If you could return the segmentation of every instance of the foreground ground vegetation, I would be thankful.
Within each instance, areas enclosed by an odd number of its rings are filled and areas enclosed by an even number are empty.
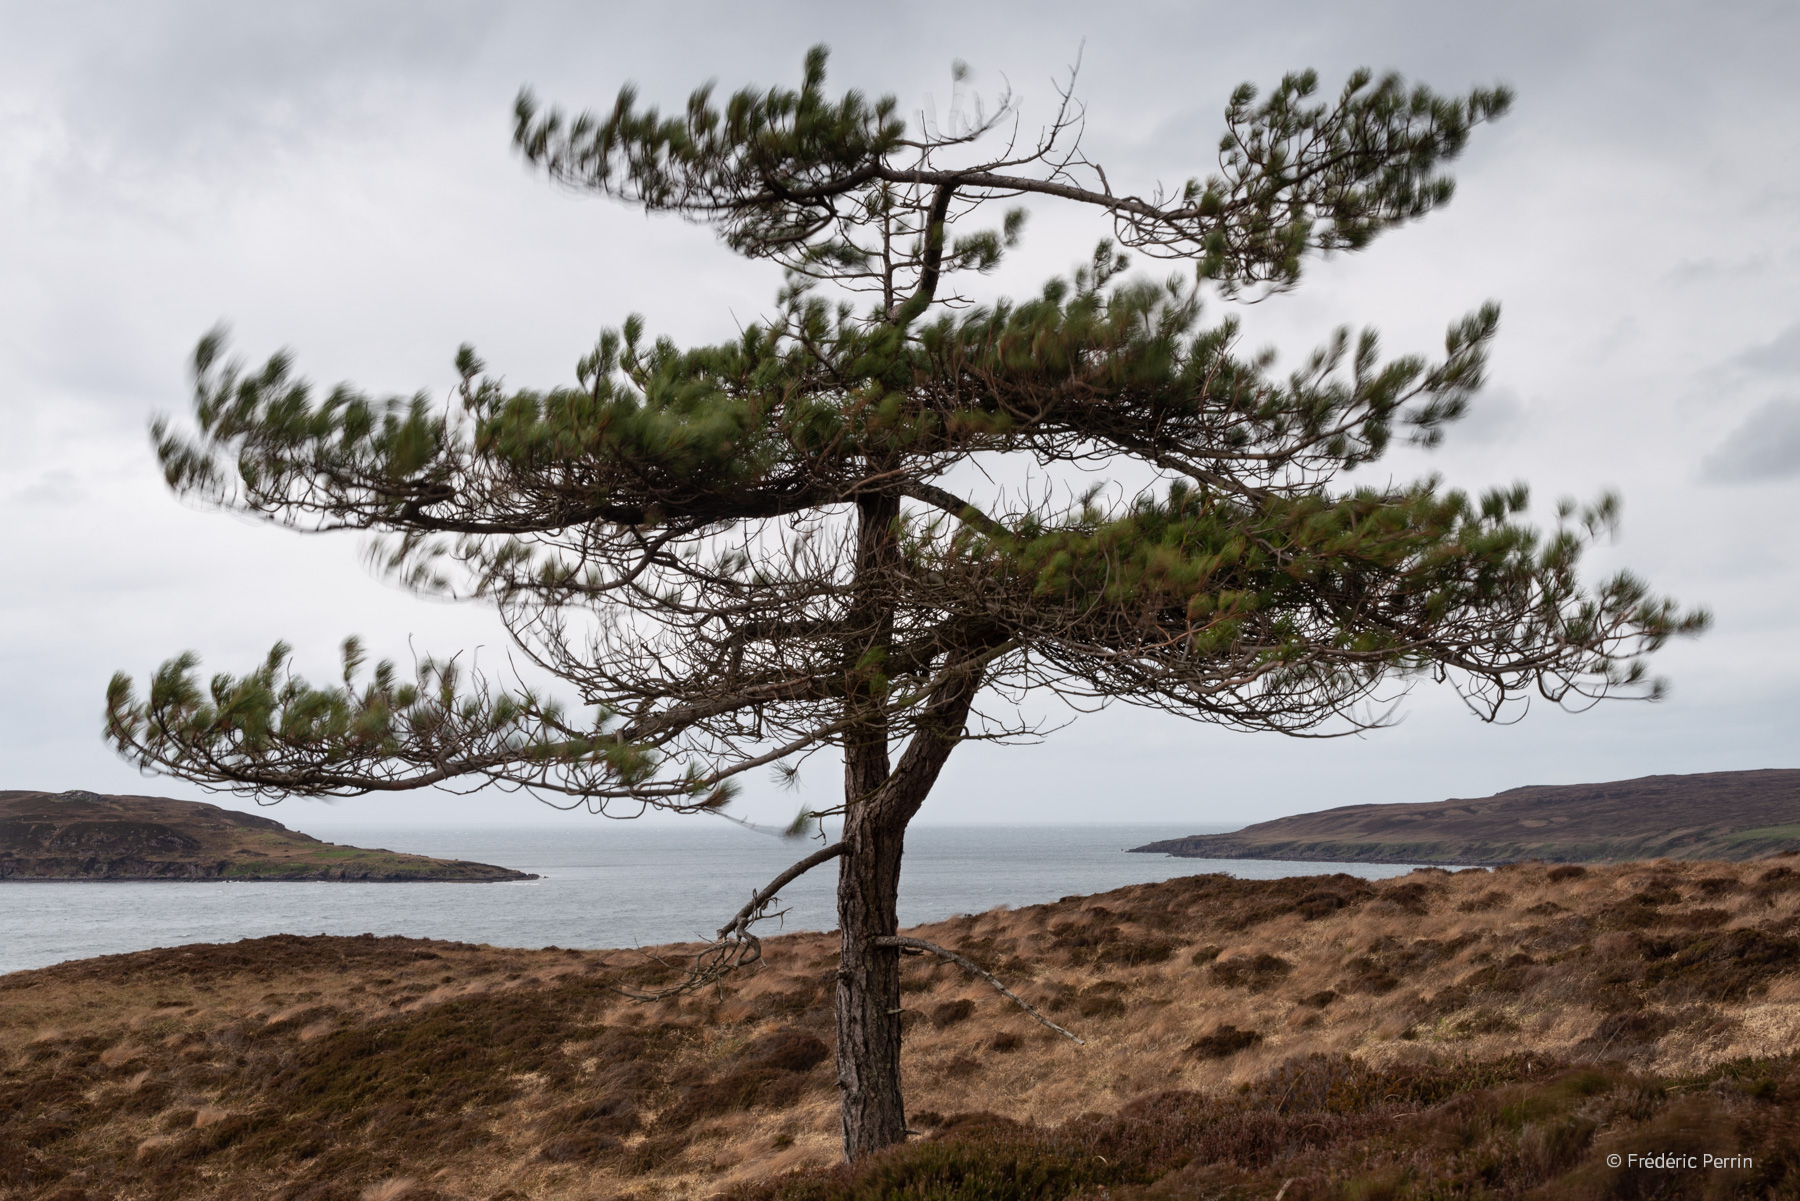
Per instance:
[[[399,938],[283,937],[110,956],[0,977],[0,1197],[49,1201],[269,1197],[295,1201],[727,1197],[739,1201],[883,1199],[1293,1197],[1800,1197],[1800,857],[1747,864],[1657,862],[1597,869],[1532,863],[1491,872],[1426,870],[1373,884],[1342,875],[1259,882],[1199,875],[1046,905],[961,917],[915,930],[995,970],[1087,1044],[1057,1037],[950,964],[910,957],[902,965],[909,1142],[842,1166],[832,1043],[836,937],[807,932],[767,940],[765,961],[709,993],[645,1004],[619,994],[666,979],[681,950],[518,950]],[[1607,1156],[1647,1152],[1745,1158],[1747,1167],[1692,1170],[1608,1168]]]

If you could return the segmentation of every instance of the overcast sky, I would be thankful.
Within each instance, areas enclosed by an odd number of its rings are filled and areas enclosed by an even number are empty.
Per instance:
[[[246,356],[291,347],[309,377],[391,393],[448,387],[455,346],[469,340],[512,385],[564,383],[599,329],[635,312],[678,340],[718,340],[769,306],[775,269],[736,260],[704,229],[553,191],[510,153],[510,106],[521,84],[566,107],[605,106],[623,81],[673,107],[697,84],[791,83],[811,42],[831,45],[833,82],[896,95],[907,112],[948,105],[953,58],[991,95],[1011,84],[1028,127],[1049,115],[1055,78],[1081,53],[1088,152],[1123,190],[1208,172],[1230,88],[1312,65],[1332,91],[1354,66],[1394,69],[1446,91],[1503,80],[1519,93],[1513,114],[1474,137],[1451,207],[1353,257],[1316,264],[1300,291],[1247,312],[1252,339],[1297,354],[1343,323],[1377,325],[1391,353],[1439,351],[1445,324],[1491,297],[1505,308],[1490,389],[1442,449],[1384,463],[1399,478],[1437,471],[1458,487],[1529,481],[1540,507],[1618,487],[1626,519],[1594,572],[1629,564],[1661,590],[1714,611],[1715,630],[1658,657],[1671,698],[1571,715],[1540,708],[1507,728],[1483,725],[1429,685],[1412,693],[1398,728],[1326,744],[1227,733],[1123,707],[1080,719],[1035,748],[963,747],[922,814],[923,822],[1112,821],[1247,822],[1336,804],[1478,796],[1513,786],[1800,764],[1800,96],[1792,60],[1800,17],[1794,4],[1284,4],[534,5],[355,4],[0,3],[0,665],[0,787],[142,792],[202,799],[192,785],[137,776],[98,737],[106,678],[193,648],[211,669],[246,669],[279,637],[297,644],[303,666],[328,673],[343,635],[360,632],[379,654],[505,646],[490,613],[416,601],[369,576],[353,536],[306,537],[182,507],[162,486],[145,433],[152,414],[186,410],[185,365],[198,336],[223,319]],[[519,796],[284,803],[282,821],[571,821]],[[991,286],[1017,295],[1086,256],[1099,229],[1037,212],[1023,252]],[[741,811],[773,820],[800,802],[757,785]],[[829,800],[836,773],[814,769],[805,784]]]

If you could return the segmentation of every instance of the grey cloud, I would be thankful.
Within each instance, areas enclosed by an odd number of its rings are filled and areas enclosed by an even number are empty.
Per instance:
[[[1753,413],[1707,460],[1703,469],[1703,479],[1713,483],[1741,483],[1800,477],[1800,399],[1784,398],[1769,402]],[[1800,337],[1793,342],[1800,348]]]
[[[56,96],[55,111],[69,142],[71,164],[106,176],[149,169],[159,174],[188,171],[201,164],[228,168],[239,156],[321,139],[338,120],[379,121],[381,107],[402,104],[424,84],[436,106],[454,101],[460,74],[479,52],[500,15],[492,6],[456,0],[440,4],[250,6],[210,3],[182,5],[0,5],[10,45],[0,56],[13,90]]]
[[[1772,256],[1764,253],[1737,260],[1727,261],[1712,257],[1693,259],[1684,259],[1671,269],[1668,275],[1669,280],[1676,285],[1706,284],[1758,276],[1767,272],[1772,266]]]
[[[1523,426],[1527,413],[1527,406],[1517,390],[1504,386],[1489,387],[1472,400],[1465,416],[1449,428],[1446,438],[1454,444],[1483,446],[1500,444],[1512,440]]]
[[[1763,372],[1785,374],[1800,372],[1800,324],[1794,324],[1767,343],[1738,354],[1732,361],[1735,365]]]
[[[57,468],[46,472],[37,479],[11,496],[8,501],[9,505],[51,508],[71,506],[84,499],[85,494],[74,472],[66,468]]]

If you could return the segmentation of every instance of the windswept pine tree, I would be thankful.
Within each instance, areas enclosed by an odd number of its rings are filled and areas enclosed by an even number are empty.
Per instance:
[[[141,767],[264,799],[495,783],[568,804],[696,811],[725,805],[745,772],[791,773],[819,751],[843,761],[843,795],[812,810],[841,823],[841,839],[799,862],[726,923],[683,985],[696,986],[758,957],[754,924],[789,879],[835,858],[842,951],[835,996],[845,1153],[856,1158],[906,1137],[899,1077],[901,953],[953,953],[897,936],[896,901],[905,831],[960,742],[1018,732],[1031,695],[1135,704],[1241,730],[1291,734],[1377,722],[1376,690],[1422,677],[1450,683],[1488,719],[1532,691],[1557,703],[1656,692],[1642,660],[1668,638],[1703,625],[1627,575],[1584,585],[1577,559],[1613,513],[1605,503],[1542,534],[1523,524],[1524,488],[1472,497],[1437,484],[1350,488],[1342,478],[1401,441],[1433,444],[1477,392],[1499,312],[1491,303],[1450,325],[1442,359],[1382,358],[1374,333],[1340,330],[1290,373],[1240,348],[1238,325],[1201,307],[1292,289],[1318,254],[1355,251],[1450,200],[1446,166],[1509,101],[1503,88],[1450,97],[1360,71],[1324,101],[1310,71],[1232,94],[1214,170],[1171,193],[1123,194],[1080,148],[1080,109],[1069,96],[1036,141],[1021,145],[1012,104],[941,127],[907,125],[892,98],[826,94],[825,50],[810,52],[799,90],[697,91],[676,116],[643,107],[627,87],[609,112],[571,117],[520,96],[515,137],[521,155],[562,186],[713,226],[730,251],[779,264],[785,281],[772,314],[728,343],[684,349],[630,317],[578,363],[572,385],[509,391],[464,347],[449,403],[313,392],[281,354],[254,371],[225,359],[217,335],[197,348],[192,428],[155,430],[169,485],[181,496],[292,527],[370,531],[394,574],[418,589],[491,602],[519,648],[592,711],[580,717],[530,689],[427,661],[411,679],[345,643],[343,682],[314,685],[292,674],[285,645],[249,674],[200,680],[192,655],[164,664],[141,699],[122,675],[108,693],[108,737]],[[1114,221],[1115,238],[1029,299],[974,304],[957,282],[994,269],[1022,235],[1021,199],[1096,209]],[[1167,281],[1125,275],[1127,251],[1178,263]],[[1109,488],[1067,491],[1076,472]]]

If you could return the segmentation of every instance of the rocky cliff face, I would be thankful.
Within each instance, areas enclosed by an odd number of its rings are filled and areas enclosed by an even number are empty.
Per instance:
[[[108,796],[82,791],[58,793],[0,792],[0,881],[99,880],[325,880],[363,882],[497,881],[535,878],[509,869],[465,861],[451,861],[326,843],[267,818],[202,803],[138,796]]]
[[[166,879],[201,880],[225,878],[230,867],[229,861],[206,863],[190,860],[159,860],[98,854],[81,857],[44,855],[35,856],[0,853],[0,881],[25,880],[99,880]]]

